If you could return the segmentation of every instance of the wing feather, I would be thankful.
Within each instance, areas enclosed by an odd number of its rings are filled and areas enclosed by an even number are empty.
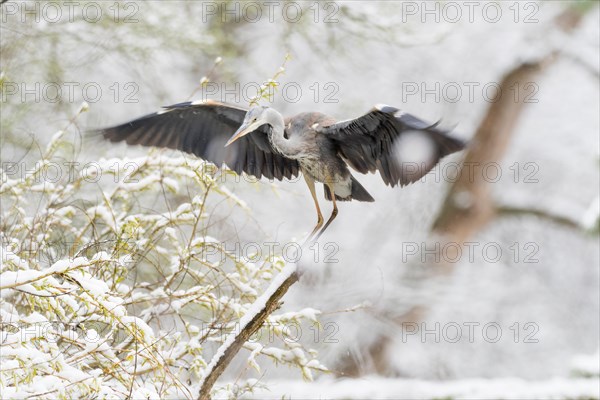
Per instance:
[[[225,148],[225,143],[241,125],[247,111],[242,108],[214,101],[194,103],[190,102],[180,103],[167,107],[159,112],[150,114],[124,124],[100,130],[105,138],[113,142],[124,141],[128,144],[160,147],[176,149],[192,154],[220,166],[224,164],[239,174],[243,172],[259,178],[277,179],[292,178],[298,175],[299,167],[296,160],[287,159],[276,152],[271,145],[268,136],[268,127],[265,126],[239,139]]]
[[[449,135],[447,131],[438,128],[436,124],[430,124],[410,114],[400,113],[398,109],[388,106],[379,106],[362,116],[352,120],[347,120],[329,125],[318,127],[317,132],[328,136],[336,145],[340,156],[353,168],[362,173],[378,171],[386,185],[394,186],[398,184],[402,186],[416,181],[428,172],[445,156],[465,148],[465,142]],[[404,144],[400,141],[410,132],[415,134],[421,139],[426,139],[431,150],[423,159],[415,160],[411,157],[410,161],[403,160],[401,156]]]

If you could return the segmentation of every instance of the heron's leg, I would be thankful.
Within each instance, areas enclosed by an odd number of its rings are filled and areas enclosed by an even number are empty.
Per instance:
[[[317,198],[314,180],[305,174],[303,174],[305,180],[308,186],[315,204],[316,209],[318,218],[316,226],[307,238],[305,242],[310,240],[314,235],[321,227],[324,221]]]
[[[333,204],[333,208],[332,213],[330,217],[323,228],[320,231],[313,240],[314,241],[318,240],[319,238],[325,231],[338,214],[338,210],[336,202],[334,188],[333,184],[327,184],[328,187],[331,194]]]

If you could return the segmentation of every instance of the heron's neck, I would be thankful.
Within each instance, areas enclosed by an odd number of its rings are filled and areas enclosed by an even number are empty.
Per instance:
[[[293,145],[290,140],[286,139],[284,135],[285,129],[284,120],[281,114],[273,109],[268,109],[267,112],[266,119],[272,128],[269,134],[269,138],[273,147],[283,155],[292,158],[297,154],[297,149]]]

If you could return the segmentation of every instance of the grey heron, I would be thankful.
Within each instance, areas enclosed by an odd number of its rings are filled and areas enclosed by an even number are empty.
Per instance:
[[[255,177],[281,180],[294,178],[302,173],[313,199],[318,222],[306,240],[318,240],[338,214],[337,201],[357,200],[372,203],[373,198],[351,173],[350,168],[362,174],[378,171],[385,184],[393,187],[412,183],[421,178],[435,166],[441,158],[464,148],[464,142],[451,136],[435,124],[429,124],[414,116],[389,106],[379,105],[358,118],[342,121],[318,112],[307,112],[286,118],[271,107],[256,106],[249,109],[211,100],[175,104],[129,122],[102,130],[103,136],[113,142],[124,141],[128,144],[171,148],[193,154],[220,167],[224,164],[238,174],[245,173]],[[413,134],[428,143],[429,153],[405,160],[403,154],[403,139]],[[333,210],[325,225],[314,182],[323,183],[325,198],[333,202]]]

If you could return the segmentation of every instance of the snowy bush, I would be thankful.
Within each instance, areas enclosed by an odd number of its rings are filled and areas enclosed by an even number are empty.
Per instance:
[[[232,172],[220,170],[197,159],[178,155],[170,157],[152,149],[147,157],[128,159],[101,159],[91,167],[74,168],[57,179],[48,179],[48,171],[56,162],[67,166],[69,144],[63,138],[73,125],[53,136],[39,161],[21,177],[0,169],[1,245],[0,288],[1,355],[0,388],[2,398],[197,398],[201,381],[212,356],[228,334],[234,334],[240,319],[269,283],[286,265],[276,254],[248,260],[229,253],[222,241],[209,235],[215,224],[206,206],[209,197],[224,201],[233,208],[245,207],[242,201],[228,191],[221,178]],[[248,365],[260,372],[260,356],[298,369],[306,379],[311,379],[313,370],[326,370],[315,358],[315,352],[288,338],[287,324],[317,319],[318,311],[308,309],[269,316],[263,328],[270,333],[245,344]],[[215,387],[213,393],[220,397],[236,397],[256,385],[256,378]],[[156,210],[146,206],[159,196],[165,197],[164,209]]]

